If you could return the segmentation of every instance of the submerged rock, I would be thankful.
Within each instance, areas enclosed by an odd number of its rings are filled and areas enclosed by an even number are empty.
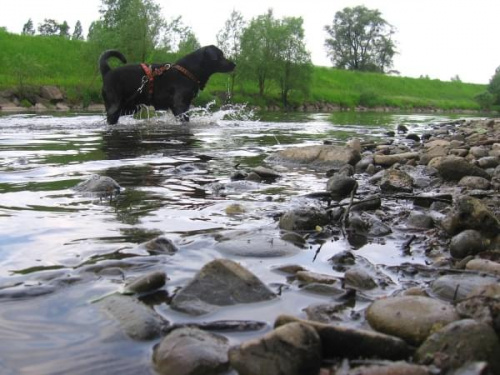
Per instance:
[[[106,195],[112,195],[120,193],[122,188],[113,178],[106,176],[94,175],[78,184],[73,188],[76,191],[83,193],[92,193]]]
[[[421,296],[402,296],[376,300],[369,306],[366,312],[366,317],[371,326],[376,330],[381,332],[399,337],[414,345],[420,344],[435,330],[460,318],[454,308],[451,304],[430,298]]]
[[[165,320],[157,313],[149,307],[133,297],[116,294],[104,298],[97,303],[104,312],[115,319],[119,324],[124,333],[131,338],[137,340],[151,340],[159,337],[169,323]]]
[[[293,243],[282,239],[276,236],[276,233],[254,232],[226,236],[220,239],[220,241],[216,244],[215,249],[225,254],[246,257],[278,257],[296,255],[302,248]]]
[[[207,375],[217,375],[223,373],[229,366],[228,358],[229,340],[223,336],[218,335],[195,328],[180,328],[175,330],[163,338],[161,342],[155,347],[153,357],[153,362],[158,373],[164,375],[196,375],[200,374]]]
[[[317,375],[319,371],[321,362],[321,341],[316,331],[310,325],[294,322],[279,327],[267,334],[263,337],[245,342],[238,346],[230,350],[229,355],[231,366],[235,368],[240,375],[253,375],[262,374],[285,375]]]
[[[245,303],[259,302],[272,299],[277,296],[254,275],[236,262],[226,259],[217,259],[205,265],[186,286],[179,291],[172,300],[171,305],[172,309],[192,315],[202,315],[216,310],[223,306]]]

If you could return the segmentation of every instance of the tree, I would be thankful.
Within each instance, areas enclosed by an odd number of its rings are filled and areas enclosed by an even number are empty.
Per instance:
[[[277,28],[278,22],[274,17],[271,8],[267,14],[258,16],[250,21],[249,25],[243,32],[241,39],[241,51],[238,68],[241,76],[244,76],[246,79],[258,81],[259,96],[263,97],[266,86],[266,81],[271,77],[276,70],[274,63],[278,51],[277,46],[276,39],[274,34]]]
[[[22,31],[22,35],[34,35],[35,33],[33,22],[31,18],[30,18],[23,27]]]
[[[75,25],[73,33],[71,39],[74,40],[84,40],[83,33],[83,29],[80,21],[78,20]]]
[[[290,92],[294,90],[302,91],[306,95],[308,94],[312,75],[312,66],[310,58],[310,54],[305,47],[304,40],[303,19],[291,17],[289,18],[284,18],[280,23],[276,34],[278,55],[275,64],[277,70],[275,78],[278,82],[280,88],[282,103],[285,109],[289,106],[288,100]]]
[[[66,21],[63,21],[63,23],[59,25],[59,34],[61,37],[68,38],[69,40],[70,36],[69,32],[70,28]]]
[[[44,23],[40,24],[39,23],[38,30],[40,34],[40,35],[49,36],[55,35],[59,35],[60,31],[60,24],[56,21],[52,19],[44,19]]]
[[[487,89],[493,96],[494,98],[493,104],[500,105],[500,66],[496,68],[495,73],[490,80]]]
[[[325,47],[333,65],[338,68],[353,70],[385,72],[392,67],[393,57],[396,52],[395,42],[391,39],[395,32],[393,27],[382,18],[380,11],[376,10],[371,10],[363,6],[359,6],[352,8],[347,7],[336,13],[333,22],[332,26],[326,25],[325,29],[330,37],[325,40]]]
[[[241,40],[246,24],[241,13],[233,9],[229,19],[225,23],[224,28],[219,31],[216,37],[218,46],[224,53],[226,57],[233,61],[238,62],[241,52]],[[236,75],[236,70],[230,73],[231,84],[229,89],[231,97],[233,94]]]
[[[93,22],[89,30],[88,39],[100,50],[112,48],[120,49],[131,61],[146,61],[159,43],[161,32],[164,27],[164,21],[161,15],[161,7],[152,0],[102,0],[101,10],[100,8],[101,18],[97,21]]]
[[[193,31],[189,29],[182,36],[180,41],[179,41],[177,53],[182,56],[192,52],[200,48],[201,46],[195,35]]]

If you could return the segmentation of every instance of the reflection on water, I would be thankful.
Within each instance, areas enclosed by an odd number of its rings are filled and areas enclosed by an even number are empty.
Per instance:
[[[223,256],[215,250],[216,236],[224,232],[269,230],[276,231],[275,217],[288,207],[304,204],[303,194],[324,190],[325,175],[306,170],[282,170],[282,178],[272,183],[230,184],[230,176],[236,171],[258,166],[269,154],[290,146],[316,144],[327,140],[339,144],[353,137],[379,138],[402,122],[414,132],[422,132],[424,124],[444,119],[436,116],[344,112],[332,114],[250,114],[243,108],[229,108],[223,111],[209,112],[202,110],[193,114],[191,124],[180,125],[167,115],[159,115],[147,121],[124,117],[118,126],[108,127],[103,116],[87,115],[13,115],[0,117],[0,297],[0,373],[44,374],[151,373],[150,358],[152,344],[131,342],[123,337],[116,325],[97,312],[91,301],[119,289],[124,280],[150,270],[164,270],[169,278],[165,291],[166,297],[183,285],[208,261]],[[333,273],[327,259],[352,246],[346,239],[337,239],[310,244],[307,249],[287,258],[235,258],[270,285],[282,291],[284,278],[271,270],[277,265],[296,263],[320,273]],[[300,314],[302,308],[313,302],[324,302],[323,298],[286,287],[279,300],[252,307],[250,317],[248,307],[227,308],[209,319],[251,319],[257,315],[271,323],[278,313]],[[108,176],[116,180],[125,190],[115,198],[109,199],[80,195],[71,188],[93,174]],[[150,255],[139,245],[162,234],[172,240],[181,249],[174,255]],[[394,254],[372,256],[378,245],[349,238],[365,259],[378,263],[385,259],[391,265],[404,260]],[[171,320],[187,321],[191,318],[171,312],[163,297],[156,302],[158,311]],[[243,208],[240,214],[228,214],[227,207],[237,203]]]

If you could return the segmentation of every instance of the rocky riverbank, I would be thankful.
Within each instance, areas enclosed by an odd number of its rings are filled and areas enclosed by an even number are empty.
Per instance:
[[[268,166],[306,167],[325,171],[325,190],[308,195],[313,204],[282,213],[277,224],[284,240],[269,247],[266,240],[234,238],[221,242],[221,252],[266,256],[265,251],[274,251],[272,257],[304,245],[313,238],[347,237],[353,250],[340,253],[329,260],[333,270],[344,275],[314,273],[298,263],[276,269],[284,278],[284,285],[296,285],[310,292],[328,296],[328,302],[304,307],[302,316],[277,316],[273,329],[233,347],[221,332],[227,331],[262,330],[266,323],[255,321],[222,321],[200,324],[171,325],[153,310],[143,305],[134,297],[163,287],[166,278],[162,273],[146,275],[125,287],[126,295],[117,295],[100,301],[103,310],[119,321],[128,336],[137,340],[159,339],[152,360],[157,371],[162,374],[301,374],[496,374],[500,372],[500,119],[460,120],[439,124],[423,135],[407,134],[404,127],[397,128],[400,134],[388,134],[386,141],[363,142],[351,139],[345,147],[331,144],[286,149],[267,158]],[[277,293],[238,263],[227,259],[217,259],[206,264],[170,301],[170,308],[192,316],[201,316],[237,304],[247,304],[280,298]],[[354,251],[368,241],[379,240],[400,233],[400,251],[408,256],[408,262],[397,266],[378,268],[363,264]],[[260,167],[252,171],[234,173],[232,180],[260,181],[280,178],[272,169]],[[143,245],[150,251],[175,254],[176,246],[162,237]],[[412,264],[412,253],[425,256],[426,264]],[[402,285],[396,292],[389,292],[396,281]],[[362,300],[367,307],[360,310],[353,307]],[[404,202],[411,208],[404,210],[396,202]]]

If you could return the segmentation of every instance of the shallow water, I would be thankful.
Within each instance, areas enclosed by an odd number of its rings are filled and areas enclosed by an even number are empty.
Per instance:
[[[237,169],[246,170],[261,165],[268,155],[287,147],[322,143],[325,139],[342,144],[350,138],[383,138],[385,132],[403,123],[413,132],[422,133],[428,124],[449,119],[443,116],[359,113],[313,114],[255,114],[241,106],[219,111],[201,109],[193,113],[191,124],[179,124],[166,113],[144,121],[123,117],[118,126],[107,126],[101,114],[46,115],[26,114],[0,116],[0,374],[147,374],[153,372],[150,359],[154,342],[138,343],[124,337],[113,322],[103,316],[92,302],[109,293],[119,290],[124,280],[152,270],[164,270],[169,278],[165,290],[170,296],[211,259],[230,256],[215,251],[216,235],[241,230],[256,233],[260,230],[278,236],[276,215],[293,207],[310,203],[303,194],[324,190],[326,182],[325,174],[306,169],[278,168],[283,177],[272,184],[231,184],[230,177]],[[260,319],[272,324],[278,313],[300,315],[303,308],[313,303],[326,302],[330,298],[301,291],[272,268],[285,264],[299,264],[313,271],[338,275],[327,261],[334,254],[351,248],[347,240],[336,238],[320,243],[309,243],[307,248],[292,256],[267,258],[233,257],[282,295],[270,302],[226,308],[216,313],[196,318],[172,311],[166,303],[157,302],[154,308],[172,322],[207,321],[223,319]],[[356,249],[356,256],[367,264],[387,266],[408,262],[423,263],[422,256],[403,256],[397,244],[401,239],[394,235]],[[125,189],[113,199],[78,194],[71,188],[94,174],[112,177]],[[174,256],[150,256],[138,245],[161,234],[172,240],[181,249]],[[83,271],[87,265],[107,264],[122,259],[134,266],[122,274],[103,276]],[[226,213],[226,207],[239,203],[245,212],[233,215]],[[252,333],[228,334],[233,343],[251,337]],[[387,272],[393,283],[383,293],[390,293],[398,288],[399,279]],[[223,195],[219,194],[219,186],[225,186]],[[364,308],[361,302],[353,310]]]

